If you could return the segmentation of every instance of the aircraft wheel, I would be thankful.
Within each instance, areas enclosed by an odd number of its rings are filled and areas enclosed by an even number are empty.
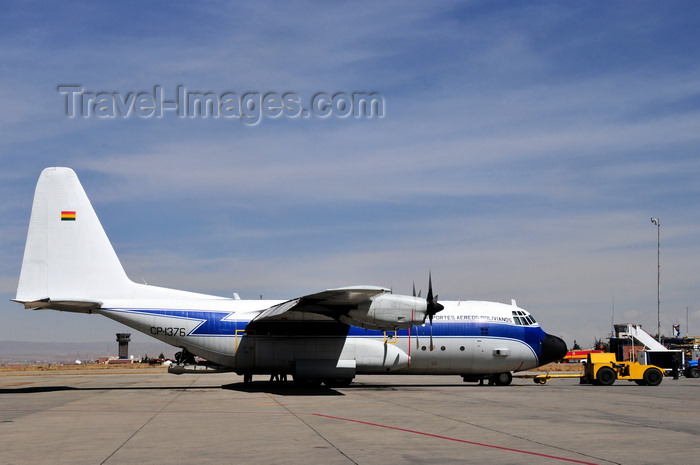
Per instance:
[[[293,380],[296,385],[302,387],[317,387],[321,385],[323,379],[317,378],[313,378],[299,377],[293,376]]]
[[[345,387],[349,386],[352,382],[354,378],[326,378],[322,380],[324,384],[329,387]]]
[[[660,384],[663,378],[661,371],[655,368],[649,368],[644,372],[643,379],[646,384],[652,386],[656,386]]]
[[[612,368],[608,367],[601,367],[598,371],[596,375],[596,380],[600,386],[601,385],[608,386],[613,385],[617,377],[615,372]]]
[[[509,372],[502,372],[504,373],[500,373],[492,375],[491,379],[493,383],[494,384],[500,386],[506,386],[512,383],[512,374]]]
[[[546,384],[547,381],[546,378],[535,378],[533,379],[534,383],[538,384],[542,384],[542,385]]]

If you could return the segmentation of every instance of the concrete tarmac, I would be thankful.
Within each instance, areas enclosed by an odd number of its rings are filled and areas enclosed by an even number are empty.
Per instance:
[[[577,380],[555,379],[538,386],[530,380],[516,379],[506,388],[463,383],[459,377],[401,376],[359,376],[350,387],[314,389],[272,384],[263,376],[254,377],[253,383],[244,385],[242,377],[232,374],[173,375],[160,372],[130,372],[118,373],[0,373],[0,464],[241,464],[260,463],[283,464],[419,464],[430,463],[563,464],[570,463],[629,464],[695,463],[700,429],[700,379],[665,379],[659,387],[646,387],[620,380],[610,387],[579,385]]]

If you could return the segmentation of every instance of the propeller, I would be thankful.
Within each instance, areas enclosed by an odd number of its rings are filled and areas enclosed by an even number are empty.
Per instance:
[[[429,284],[428,293],[426,299],[427,306],[426,309],[426,314],[428,317],[430,325],[430,348],[431,352],[434,348],[433,341],[433,318],[435,314],[444,309],[444,306],[438,302],[438,295],[433,296],[431,271],[429,273]]]
[[[415,282],[413,282],[413,297],[421,297],[422,289],[420,290],[419,291],[417,295],[416,294]]]
[[[426,314],[427,314],[432,327],[433,316],[440,311],[444,309],[444,306],[438,303],[438,295],[433,296],[432,284],[431,271],[429,274],[429,286],[427,298],[426,297],[427,305]]]

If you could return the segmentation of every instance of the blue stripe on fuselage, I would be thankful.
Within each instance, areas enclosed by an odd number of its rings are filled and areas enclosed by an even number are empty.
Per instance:
[[[136,314],[187,320],[200,321],[201,323],[194,328],[187,336],[235,336],[236,329],[244,329],[249,321],[223,320],[228,316],[235,313],[229,312],[205,311],[179,310],[169,309],[154,310],[153,309],[105,309],[105,310]]]
[[[433,338],[477,337],[519,340],[530,346],[537,356],[541,356],[541,345],[546,333],[538,326],[522,326],[504,323],[484,322],[446,322],[434,321],[432,329]],[[236,314],[231,312],[161,309],[119,309],[115,308],[103,310],[179,319],[184,319],[202,322],[189,332],[188,336],[209,336],[230,337],[235,336],[236,330],[246,329],[250,320],[226,320],[225,318]],[[343,335],[355,337],[383,337],[384,331],[371,330],[353,326],[347,327],[347,333],[334,330],[326,332],[322,329],[331,325],[347,326],[336,321],[301,321],[261,320],[260,324],[275,322],[275,326],[282,324],[290,327],[304,327],[313,328],[313,333],[307,333],[303,331],[285,331],[285,334],[293,334],[301,337],[308,336],[336,336]],[[430,337],[430,323],[419,326],[413,326],[410,331],[412,337]],[[402,329],[397,332],[399,337],[408,337],[409,329]]]
[[[433,322],[432,333],[434,339],[459,337],[518,340],[528,345],[539,359],[541,353],[541,345],[546,333],[538,326],[522,326],[502,323],[484,322],[437,322]],[[367,336],[382,337],[383,331],[366,330],[358,327],[351,327],[348,335],[358,337]],[[411,337],[430,337],[431,332],[430,323],[419,326],[412,326],[411,331]],[[397,332],[398,337],[408,337],[409,329],[404,329]]]

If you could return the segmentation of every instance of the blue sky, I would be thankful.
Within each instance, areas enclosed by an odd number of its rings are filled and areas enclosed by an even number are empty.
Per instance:
[[[656,327],[656,229],[648,218],[661,217],[662,331],[668,333],[673,322],[685,326],[687,305],[691,332],[700,334],[700,156],[700,6],[695,2],[542,2],[500,2],[262,3],[231,5],[226,2],[143,4],[139,2],[54,4],[23,2],[5,4],[0,23],[0,151],[1,163],[0,340],[99,341],[124,328],[99,317],[24,310],[8,300],[15,294],[35,181],[44,166],[70,166],[77,171],[129,275],[138,281],[208,293],[286,299],[331,287],[358,284],[382,285],[410,294],[412,283],[425,288],[429,269],[441,299],[511,300],[532,312],[546,330],[585,345],[609,333],[613,298],[617,322],[637,322],[654,331]],[[179,85],[201,93],[296,92],[305,103],[317,92],[378,92],[385,98],[383,118],[264,118],[255,126],[224,118],[180,118],[170,113],[161,118],[68,118],[58,85],[75,84],[90,92],[151,92],[158,84],[171,99]]]

